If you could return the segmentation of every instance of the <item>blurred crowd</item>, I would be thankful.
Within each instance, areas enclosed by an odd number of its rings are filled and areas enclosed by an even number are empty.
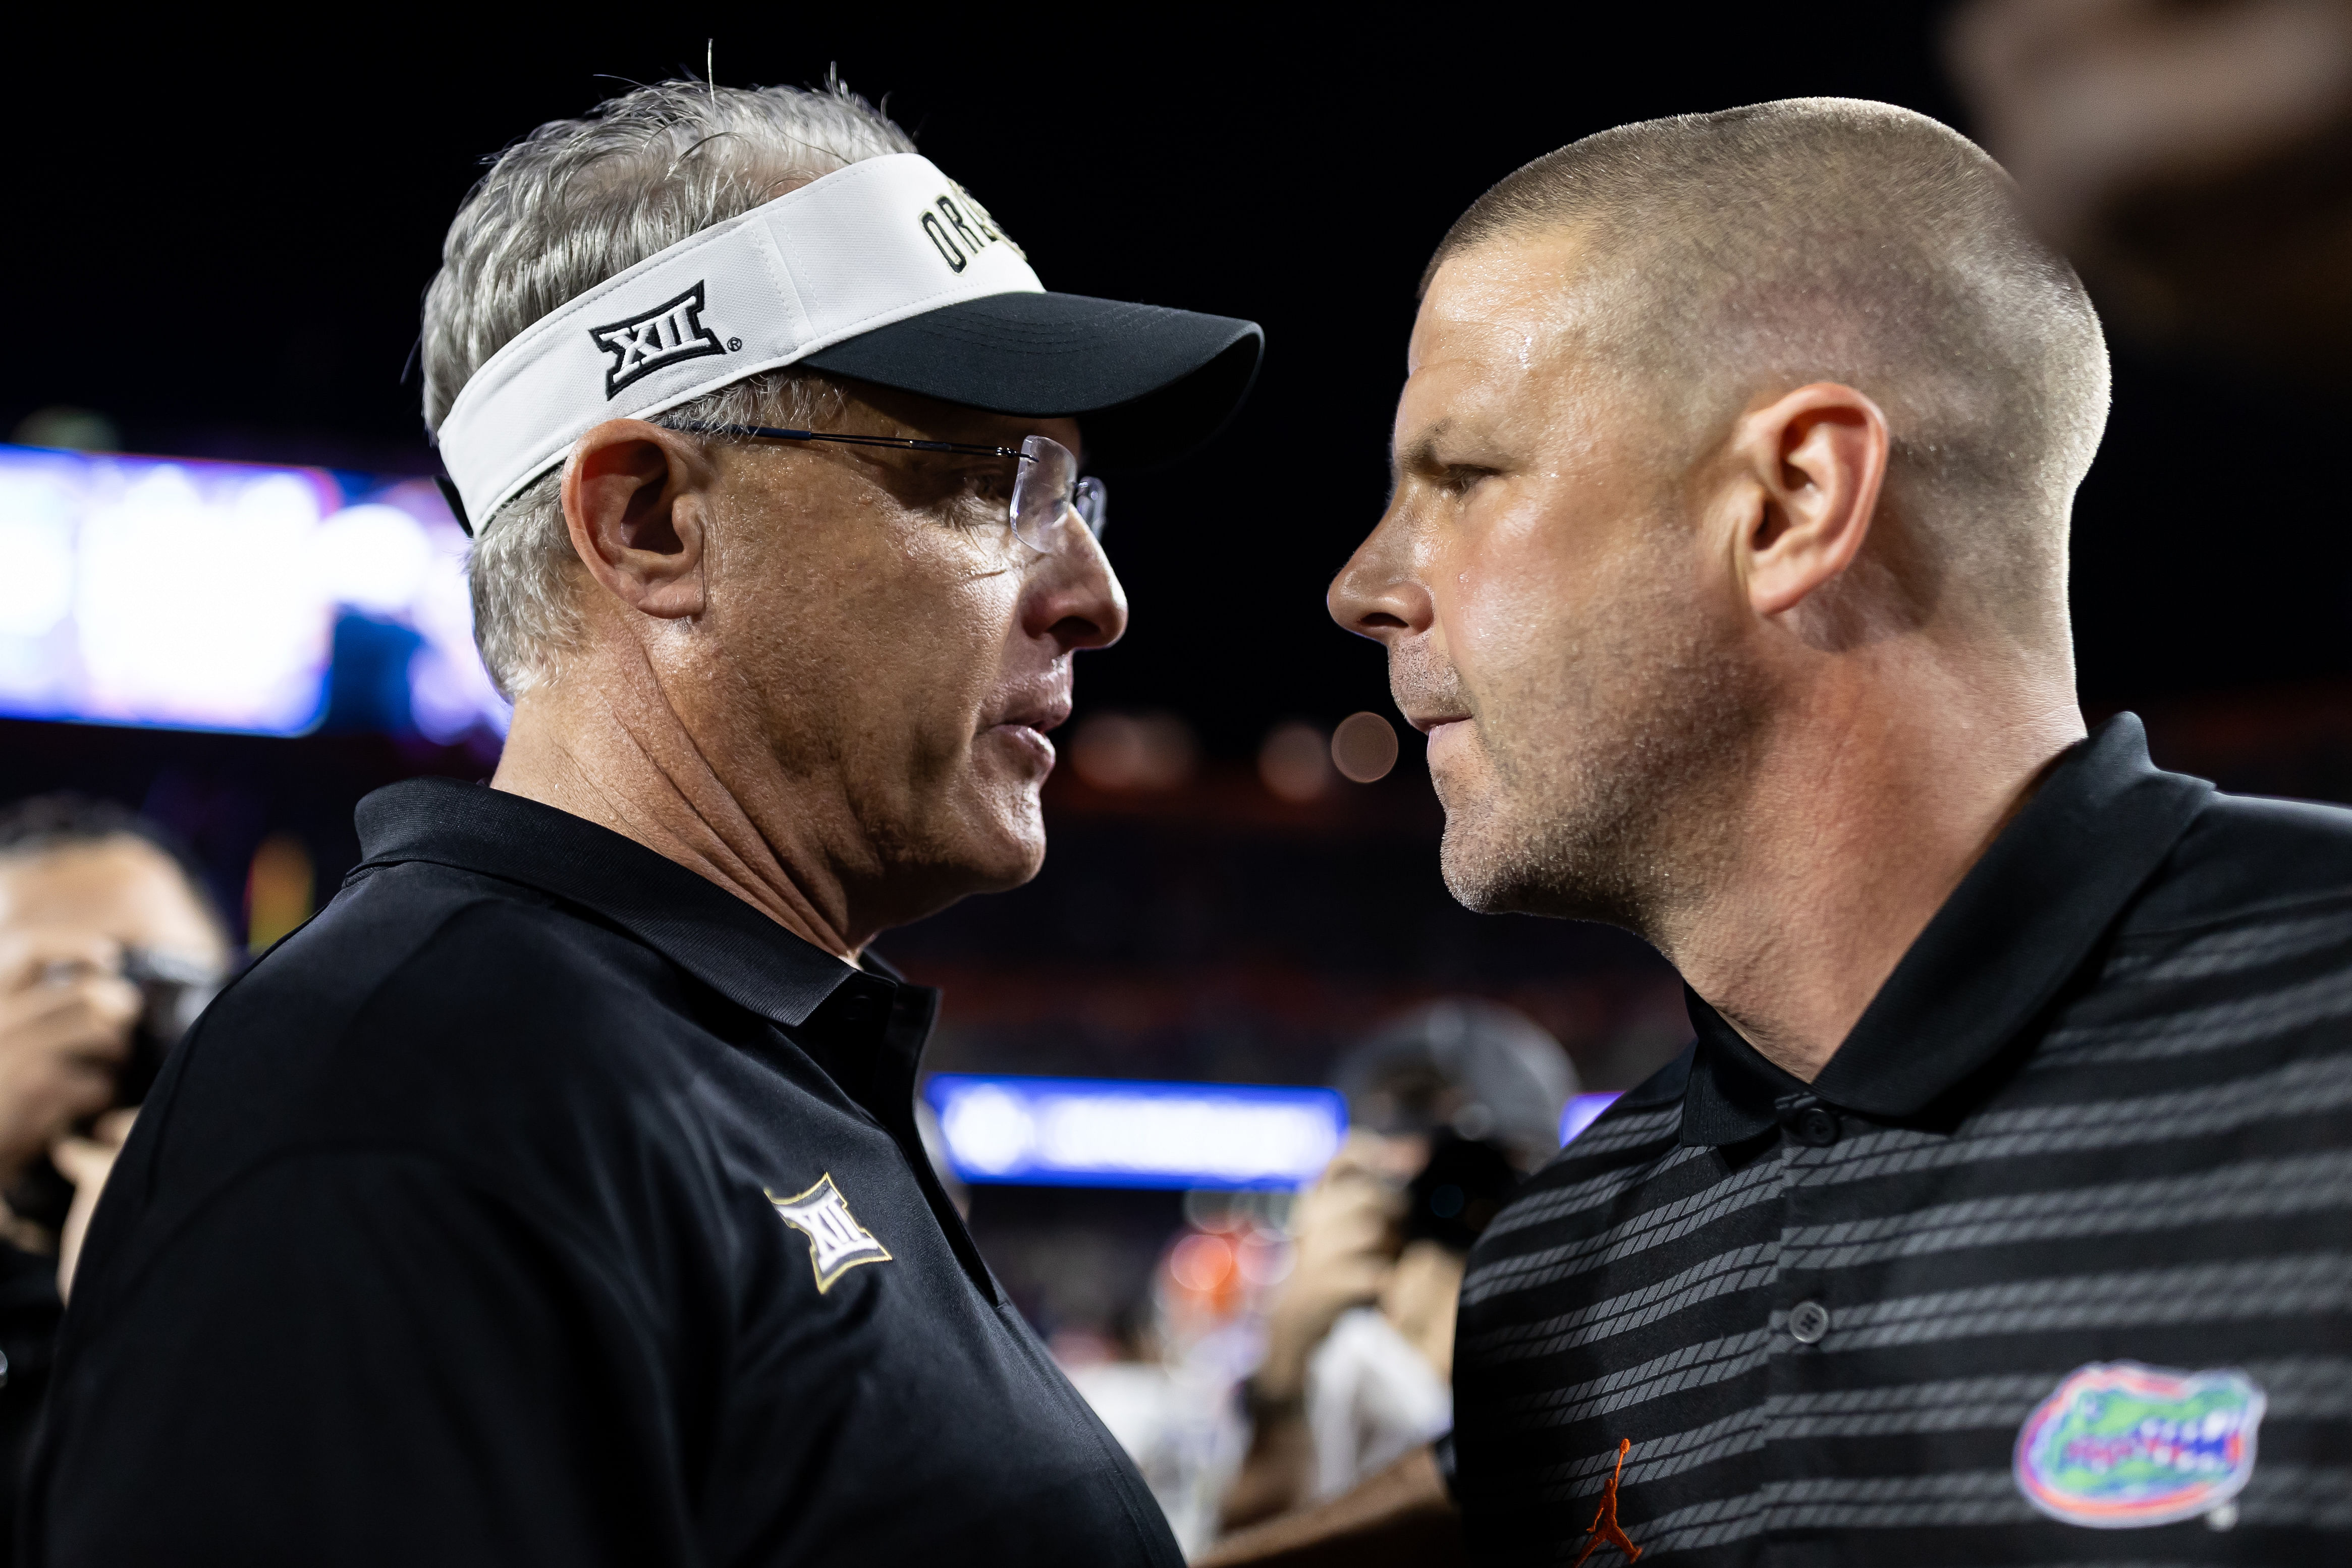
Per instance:
[[[1054,1347],[1076,1383],[1139,1464],[1189,1555],[1197,1555],[1223,1535],[1344,1494],[1450,1431],[1454,1314],[1469,1249],[1522,1178],[1559,1149],[1562,1113],[1578,1087],[1574,1069],[1560,1044],[1524,1015],[1488,1002],[1463,998],[1425,1004],[1388,1021],[1338,1063],[1333,1083],[1348,1099],[1349,1138],[1319,1180],[1300,1194],[1192,1194],[1186,1226],[1167,1244],[1147,1291],[1131,1303],[1108,1340],[1081,1333],[1057,1335]]]
[[[0,1460],[10,1476],[21,1474],[47,1380],[52,1346],[82,1235],[133,1114],[170,1049],[226,977],[233,955],[226,925],[184,853],[156,826],[116,806],[70,796],[46,796],[0,810]],[[14,1542],[14,1487],[0,1488],[0,1542]]]

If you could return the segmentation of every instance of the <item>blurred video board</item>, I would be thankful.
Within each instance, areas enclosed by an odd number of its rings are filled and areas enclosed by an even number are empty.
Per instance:
[[[924,1093],[938,1115],[951,1168],[967,1183],[1208,1189],[1294,1188],[1313,1181],[1338,1151],[1347,1131],[1343,1097],[1328,1089],[940,1073],[928,1082]]]
[[[463,565],[467,541],[430,481],[305,468],[0,446],[0,716],[294,737],[323,727],[413,733],[444,744],[504,731],[509,715],[476,655]]]

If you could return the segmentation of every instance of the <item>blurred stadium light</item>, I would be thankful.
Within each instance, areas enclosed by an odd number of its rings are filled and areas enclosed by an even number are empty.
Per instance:
[[[447,744],[482,728],[502,734],[508,713],[476,657],[463,565],[466,540],[430,483],[301,468],[0,446],[0,556],[11,568],[0,583],[0,716],[282,736],[304,734],[333,716],[335,727],[412,731]]]
[[[1318,1088],[944,1074],[931,1078],[924,1092],[939,1115],[951,1166],[967,1183],[1198,1189],[1293,1188],[1313,1181],[1337,1152],[1346,1133],[1345,1102],[1335,1091]]]
[[[1559,1131],[1560,1143],[1564,1147],[1591,1125],[1621,1095],[1614,1092],[1578,1093],[1570,1098],[1564,1108]]]

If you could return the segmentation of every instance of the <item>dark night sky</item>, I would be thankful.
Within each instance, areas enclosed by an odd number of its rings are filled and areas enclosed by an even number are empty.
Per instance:
[[[1049,287],[1256,318],[1269,329],[1270,356],[1251,408],[1206,459],[1117,489],[1111,544],[1138,610],[1129,642],[1083,668],[1081,704],[1177,708],[1223,754],[1246,754],[1270,722],[1385,705],[1380,655],[1328,624],[1321,589],[1381,504],[1386,433],[1420,267],[1448,223],[1481,189],[1524,160],[1624,120],[1812,92],[1889,99],[1966,125],[1937,64],[1936,8],[1852,5],[1825,15],[1637,7],[1638,21],[1572,5],[1547,35],[1514,36],[1487,10],[1364,13],[1313,28],[1204,13],[994,11],[982,26],[896,14],[874,23],[640,7],[623,23],[343,35],[129,30],[111,18],[22,45],[48,67],[16,78],[6,294],[15,325],[0,365],[0,432],[42,404],[78,403],[112,414],[135,448],[401,465],[424,461],[415,381],[401,378],[443,228],[485,154],[545,119],[583,111],[614,84],[700,68],[709,33],[723,82],[809,82],[836,60],[851,85],[877,96],[1022,240]],[[2341,405],[2119,345],[2116,417],[2079,512],[2076,577],[2085,697],[2116,703],[2342,672],[2348,541],[2321,466],[2336,444]]]

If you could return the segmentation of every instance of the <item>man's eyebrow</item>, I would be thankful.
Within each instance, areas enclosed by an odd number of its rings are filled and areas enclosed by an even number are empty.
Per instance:
[[[1409,469],[1424,472],[1437,465],[1434,452],[1435,445],[1451,429],[1454,420],[1449,415],[1421,430],[1412,440],[1402,448],[1391,447],[1391,476],[1393,484]]]

